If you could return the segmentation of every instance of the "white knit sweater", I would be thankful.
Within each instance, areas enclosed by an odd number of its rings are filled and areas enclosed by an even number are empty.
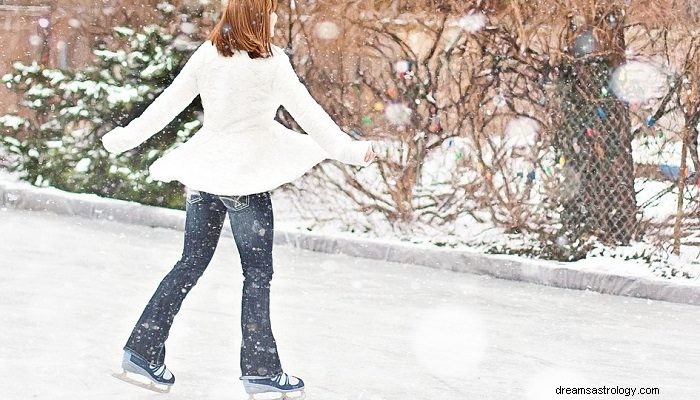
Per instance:
[[[298,178],[324,159],[333,159],[352,165],[368,166],[364,158],[373,141],[354,140],[339,128],[312,96],[300,81],[283,49],[272,44],[273,57],[253,59],[245,52],[239,52],[230,57],[221,56],[211,41],[207,40],[199,46],[173,81],[148,107],[141,115],[124,127],[117,127],[102,137],[102,143],[109,152],[117,154],[134,148],[161,130],[179,114],[197,95],[201,96],[205,118],[201,127],[189,140],[168,152],[151,164],[148,171],[153,179],[166,182],[177,180],[189,188],[221,195],[243,195],[267,191]],[[308,135],[288,129],[273,119],[280,104],[285,107]]]

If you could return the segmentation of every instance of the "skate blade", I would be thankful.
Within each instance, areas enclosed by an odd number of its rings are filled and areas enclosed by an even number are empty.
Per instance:
[[[147,383],[141,381],[132,377],[133,374],[130,374],[125,371],[119,373],[112,373],[112,376],[118,379],[136,386],[159,393],[169,393],[172,386],[166,385],[158,385],[151,381]],[[149,378],[143,377],[143,379],[147,379]],[[140,374],[139,377],[142,377]]]
[[[302,389],[302,391],[288,392],[275,392],[253,393],[249,394],[248,400],[305,400],[305,393]]]
[[[302,389],[302,391],[291,393],[293,394],[285,393],[283,395],[283,399],[294,400],[304,400],[305,398],[305,393]]]

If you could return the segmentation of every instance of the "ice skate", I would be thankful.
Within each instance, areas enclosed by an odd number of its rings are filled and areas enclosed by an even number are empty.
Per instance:
[[[244,376],[240,378],[243,382],[244,387],[249,396],[249,400],[261,400],[263,399],[254,397],[255,394],[270,393],[278,393],[282,396],[270,398],[266,397],[265,399],[283,400],[284,399],[302,400],[305,398],[304,387],[304,382],[299,378],[281,372],[281,373],[273,377]]]
[[[150,390],[160,393],[168,393],[175,380],[174,375],[167,368],[165,364],[157,365],[151,364],[146,360],[139,356],[125,349],[124,356],[122,362],[123,373],[114,373],[113,376],[128,383]]]

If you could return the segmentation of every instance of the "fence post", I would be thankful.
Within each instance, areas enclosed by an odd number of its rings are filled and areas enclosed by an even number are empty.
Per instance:
[[[680,256],[681,234],[681,227],[684,214],[683,208],[684,202],[684,194],[687,172],[687,160],[689,129],[686,125],[683,132],[681,157],[678,181],[678,188],[679,190],[677,202],[677,210],[674,231],[674,236],[673,253]]]

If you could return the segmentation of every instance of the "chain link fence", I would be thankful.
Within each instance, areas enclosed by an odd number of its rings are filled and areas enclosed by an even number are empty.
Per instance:
[[[614,245],[627,245],[639,233],[638,207],[636,203],[634,184],[634,166],[632,154],[632,138],[629,113],[626,106],[612,94],[609,84],[613,68],[605,58],[592,58],[568,63],[560,68],[558,91],[560,122],[554,141],[555,146],[560,153],[560,162],[564,167],[562,172],[565,176],[565,189],[560,191],[560,202],[562,206],[561,219],[564,234],[569,240],[593,235],[604,243]]]

